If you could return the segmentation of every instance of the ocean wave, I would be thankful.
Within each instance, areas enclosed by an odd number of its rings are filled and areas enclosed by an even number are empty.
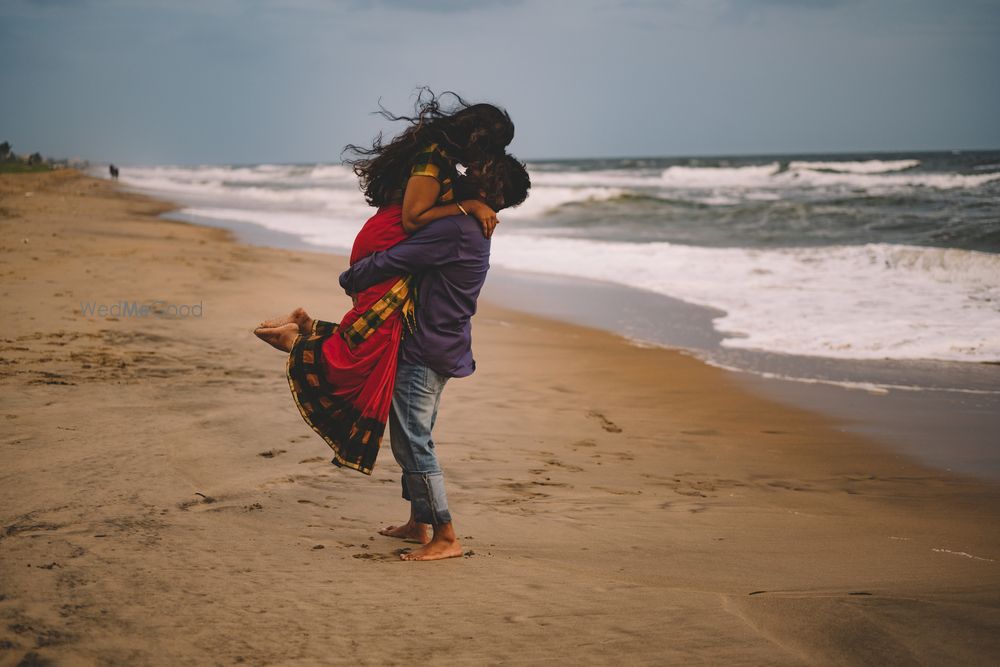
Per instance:
[[[544,201],[543,205],[534,204],[528,209],[534,214],[542,214],[564,205],[582,201],[606,200],[628,194],[650,196],[673,201],[686,200],[712,206],[728,206],[748,201],[774,201],[787,197],[812,198],[844,193],[878,196],[893,194],[909,194],[920,188],[936,190],[972,189],[1000,180],[1000,172],[968,174],[948,172],[923,172],[910,170],[920,165],[920,160],[819,162],[793,161],[785,167],[778,161],[765,164],[732,167],[714,166],[671,166],[659,171],[646,169],[637,170],[551,171],[532,173],[532,198]]]
[[[573,188],[590,187],[643,188],[657,187],[660,183],[659,171],[651,170],[599,170],[554,172],[548,171],[533,171],[530,164],[529,169],[533,188],[540,187],[544,188],[555,187]]]
[[[212,168],[182,170],[165,168],[154,168],[141,171],[129,171],[120,177],[121,182],[133,188],[164,193],[201,203],[214,202],[221,206],[250,205],[258,204],[296,208],[323,208],[331,210],[366,208],[366,204],[357,188],[355,179],[339,181],[335,184],[316,182],[320,179],[330,180],[326,172],[318,178],[313,178],[310,170],[299,168],[297,173],[286,167],[270,179],[258,168],[252,170]]]
[[[502,219],[506,217],[517,219],[529,219],[538,218],[547,213],[566,205],[610,200],[624,196],[628,193],[621,188],[597,187],[538,187],[533,185],[528,199],[518,207],[502,211],[497,215]]]
[[[660,174],[661,186],[671,187],[694,188],[737,187],[743,188],[764,187],[774,184],[773,178],[779,171],[781,166],[778,161],[769,164],[738,167],[698,167],[676,166],[669,167]]]
[[[173,182],[150,182],[141,184],[143,188],[188,195],[193,198],[211,198],[220,203],[267,204],[293,208],[318,208],[337,209],[345,207],[366,206],[359,192],[317,187],[312,188],[276,189],[260,186],[247,186],[235,189],[218,182],[201,183],[195,187]],[[130,186],[136,184],[129,181]]]
[[[686,167],[676,166],[665,169],[661,176],[662,186],[668,188],[721,190],[736,191],[761,190],[785,190],[842,186],[877,192],[903,188],[922,187],[941,189],[972,188],[1000,179],[1000,172],[969,175],[953,173],[873,173],[847,171],[839,172],[801,166],[793,164],[783,171],[779,162],[769,164],[740,167]]]
[[[351,168],[343,165],[318,165],[311,168],[308,173],[308,178],[314,180],[335,180],[341,182],[348,182],[353,185],[356,185],[356,176]]]
[[[847,173],[857,173],[866,174],[881,173],[906,170],[919,166],[922,161],[915,159],[906,159],[889,161],[877,160],[851,161],[791,161],[788,169],[806,169]]]
[[[1000,172],[983,174],[930,173],[878,174],[850,173],[838,173],[808,169],[790,169],[775,176],[776,184],[783,186],[809,186],[816,187],[845,186],[862,190],[874,194],[882,194],[905,188],[921,187],[945,190],[950,189],[975,188],[990,182],[1000,180]]]
[[[306,243],[318,246],[345,249],[351,249],[355,237],[364,223],[372,214],[373,210],[368,208],[353,215],[332,216],[326,213],[306,212],[254,210],[242,208],[226,208],[214,207],[185,207],[178,212],[183,216],[201,219],[247,223],[255,224],[270,230],[291,234],[302,238]]]
[[[173,166],[131,167],[121,169],[121,181],[142,186],[152,183],[156,186],[166,183],[178,187],[196,188],[200,185],[223,184],[233,187],[255,184],[276,187],[329,184],[334,185],[357,185],[356,177],[348,166],[340,165],[290,165],[263,164],[251,166],[221,166],[209,165],[189,167]]]
[[[850,359],[930,359],[964,361],[1000,361],[1000,282],[1000,256],[972,251],[885,244],[758,250],[742,248],[710,248],[660,243],[618,243],[512,235],[494,237],[492,263],[512,269],[602,280],[654,292],[725,311],[725,315],[715,320],[714,327],[725,336],[724,346],[793,354]]]

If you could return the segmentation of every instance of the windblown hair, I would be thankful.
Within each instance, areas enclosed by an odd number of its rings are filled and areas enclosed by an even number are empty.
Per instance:
[[[506,111],[487,103],[469,104],[457,94],[449,91],[437,96],[427,87],[419,88],[413,116],[394,115],[380,104],[378,114],[391,121],[405,121],[410,125],[387,144],[383,143],[383,133],[379,133],[370,149],[350,144],[343,150],[358,156],[344,161],[353,167],[367,202],[374,206],[383,206],[399,199],[405,187],[415,156],[431,144],[436,144],[451,159],[464,165],[476,164],[485,176],[490,174],[495,164],[504,154],[504,149],[514,137],[514,125]],[[496,178],[486,177],[483,181],[492,188],[500,182]],[[455,101],[446,109],[441,102],[447,95]],[[502,194],[498,191],[488,191],[488,198],[496,198]]]

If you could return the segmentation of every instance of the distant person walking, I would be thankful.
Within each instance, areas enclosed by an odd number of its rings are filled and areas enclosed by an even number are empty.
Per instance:
[[[117,181],[119,176],[119,170],[114,164],[110,164],[109,168],[109,172],[112,179]]]

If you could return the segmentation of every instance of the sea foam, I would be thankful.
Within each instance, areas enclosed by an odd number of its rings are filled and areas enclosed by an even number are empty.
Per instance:
[[[910,169],[921,165],[920,160],[911,159],[885,161],[881,160],[847,161],[790,161],[789,169],[801,169],[822,170],[846,173],[860,173],[864,174],[881,173]]]
[[[757,250],[741,248],[705,248],[662,243],[615,243],[499,234],[494,240],[491,262],[511,269],[601,280],[658,293],[726,311],[713,325],[725,335],[724,346],[803,355],[856,359],[934,359],[964,361],[1000,361],[1000,280],[1000,256],[971,251],[886,244]]]

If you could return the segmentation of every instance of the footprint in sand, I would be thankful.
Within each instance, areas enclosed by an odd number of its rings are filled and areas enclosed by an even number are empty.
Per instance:
[[[178,504],[178,508],[182,510],[187,510],[193,506],[210,504],[214,504],[217,500],[215,498],[199,492],[195,492],[195,494],[198,498],[185,501]]]
[[[40,569],[51,570],[57,567],[60,568],[64,567],[55,561],[45,564],[41,564],[33,566]]]
[[[719,431],[712,429],[695,429],[691,430],[683,430],[679,432],[684,435],[707,436],[712,436],[719,435]]]
[[[589,417],[597,420],[605,431],[612,433],[621,433],[622,429],[603,414],[595,410],[591,410],[587,415]]]
[[[481,503],[496,506],[510,506],[532,501],[550,498],[550,494],[539,492],[523,490],[518,490],[519,496],[514,497],[510,497],[493,500],[488,503]]]
[[[397,549],[391,553],[393,554],[387,554],[364,552],[352,554],[353,558],[364,560],[385,562],[392,561],[398,561],[400,554],[409,552],[409,549]]]
[[[765,594],[779,597],[792,598],[809,598],[816,597],[820,594],[815,591],[796,591],[780,590],[776,591],[760,590],[749,592],[748,596],[765,595]],[[850,591],[845,594],[851,596],[874,596],[873,593],[866,591]],[[828,594],[821,594],[825,597],[828,597]],[[836,595],[835,591],[833,594]]]
[[[0,536],[7,537],[19,534],[24,534],[28,536],[36,536],[38,531],[54,531],[63,527],[63,524],[59,524],[43,522],[30,521],[31,515],[29,514],[21,517],[13,524],[7,526],[0,532]]]
[[[661,478],[650,483],[656,486],[664,486],[681,495],[703,497],[713,497],[720,491],[733,488],[750,486],[748,484],[739,480],[722,478],[698,477],[694,473],[678,472],[671,478]]]
[[[813,490],[808,483],[785,480],[776,480],[767,481],[766,486],[771,488],[796,491],[813,491]]]
[[[501,486],[517,491],[524,491],[536,486],[559,487],[569,487],[569,484],[558,482],[553,482],[546,478],[546,481],[514,482],[504,484]]]
[[[637,490],[615,489],[614,488],[599,486],[592,486],[591,489],[607,492],[613,495],[626,496],[642,495],[642,490]]]
[[[581,467],[571,464],[562,462],[557,459],[548,459],[544,463],[551,466],[560,467],[570,472],[582,472],[584,469]]]
[[[272,449],[270,450],[258,453],[258,456],[269,459],[284,453],[288,450],[280,449]]]
[[[659,509],[674,511],[680,511],[685,510],[689,513],[694,514],[705,512],[711,507],[706,503],[697,501],[693,502],[686,501],[680,502],[670,501],[666,501],[658,505]]]

